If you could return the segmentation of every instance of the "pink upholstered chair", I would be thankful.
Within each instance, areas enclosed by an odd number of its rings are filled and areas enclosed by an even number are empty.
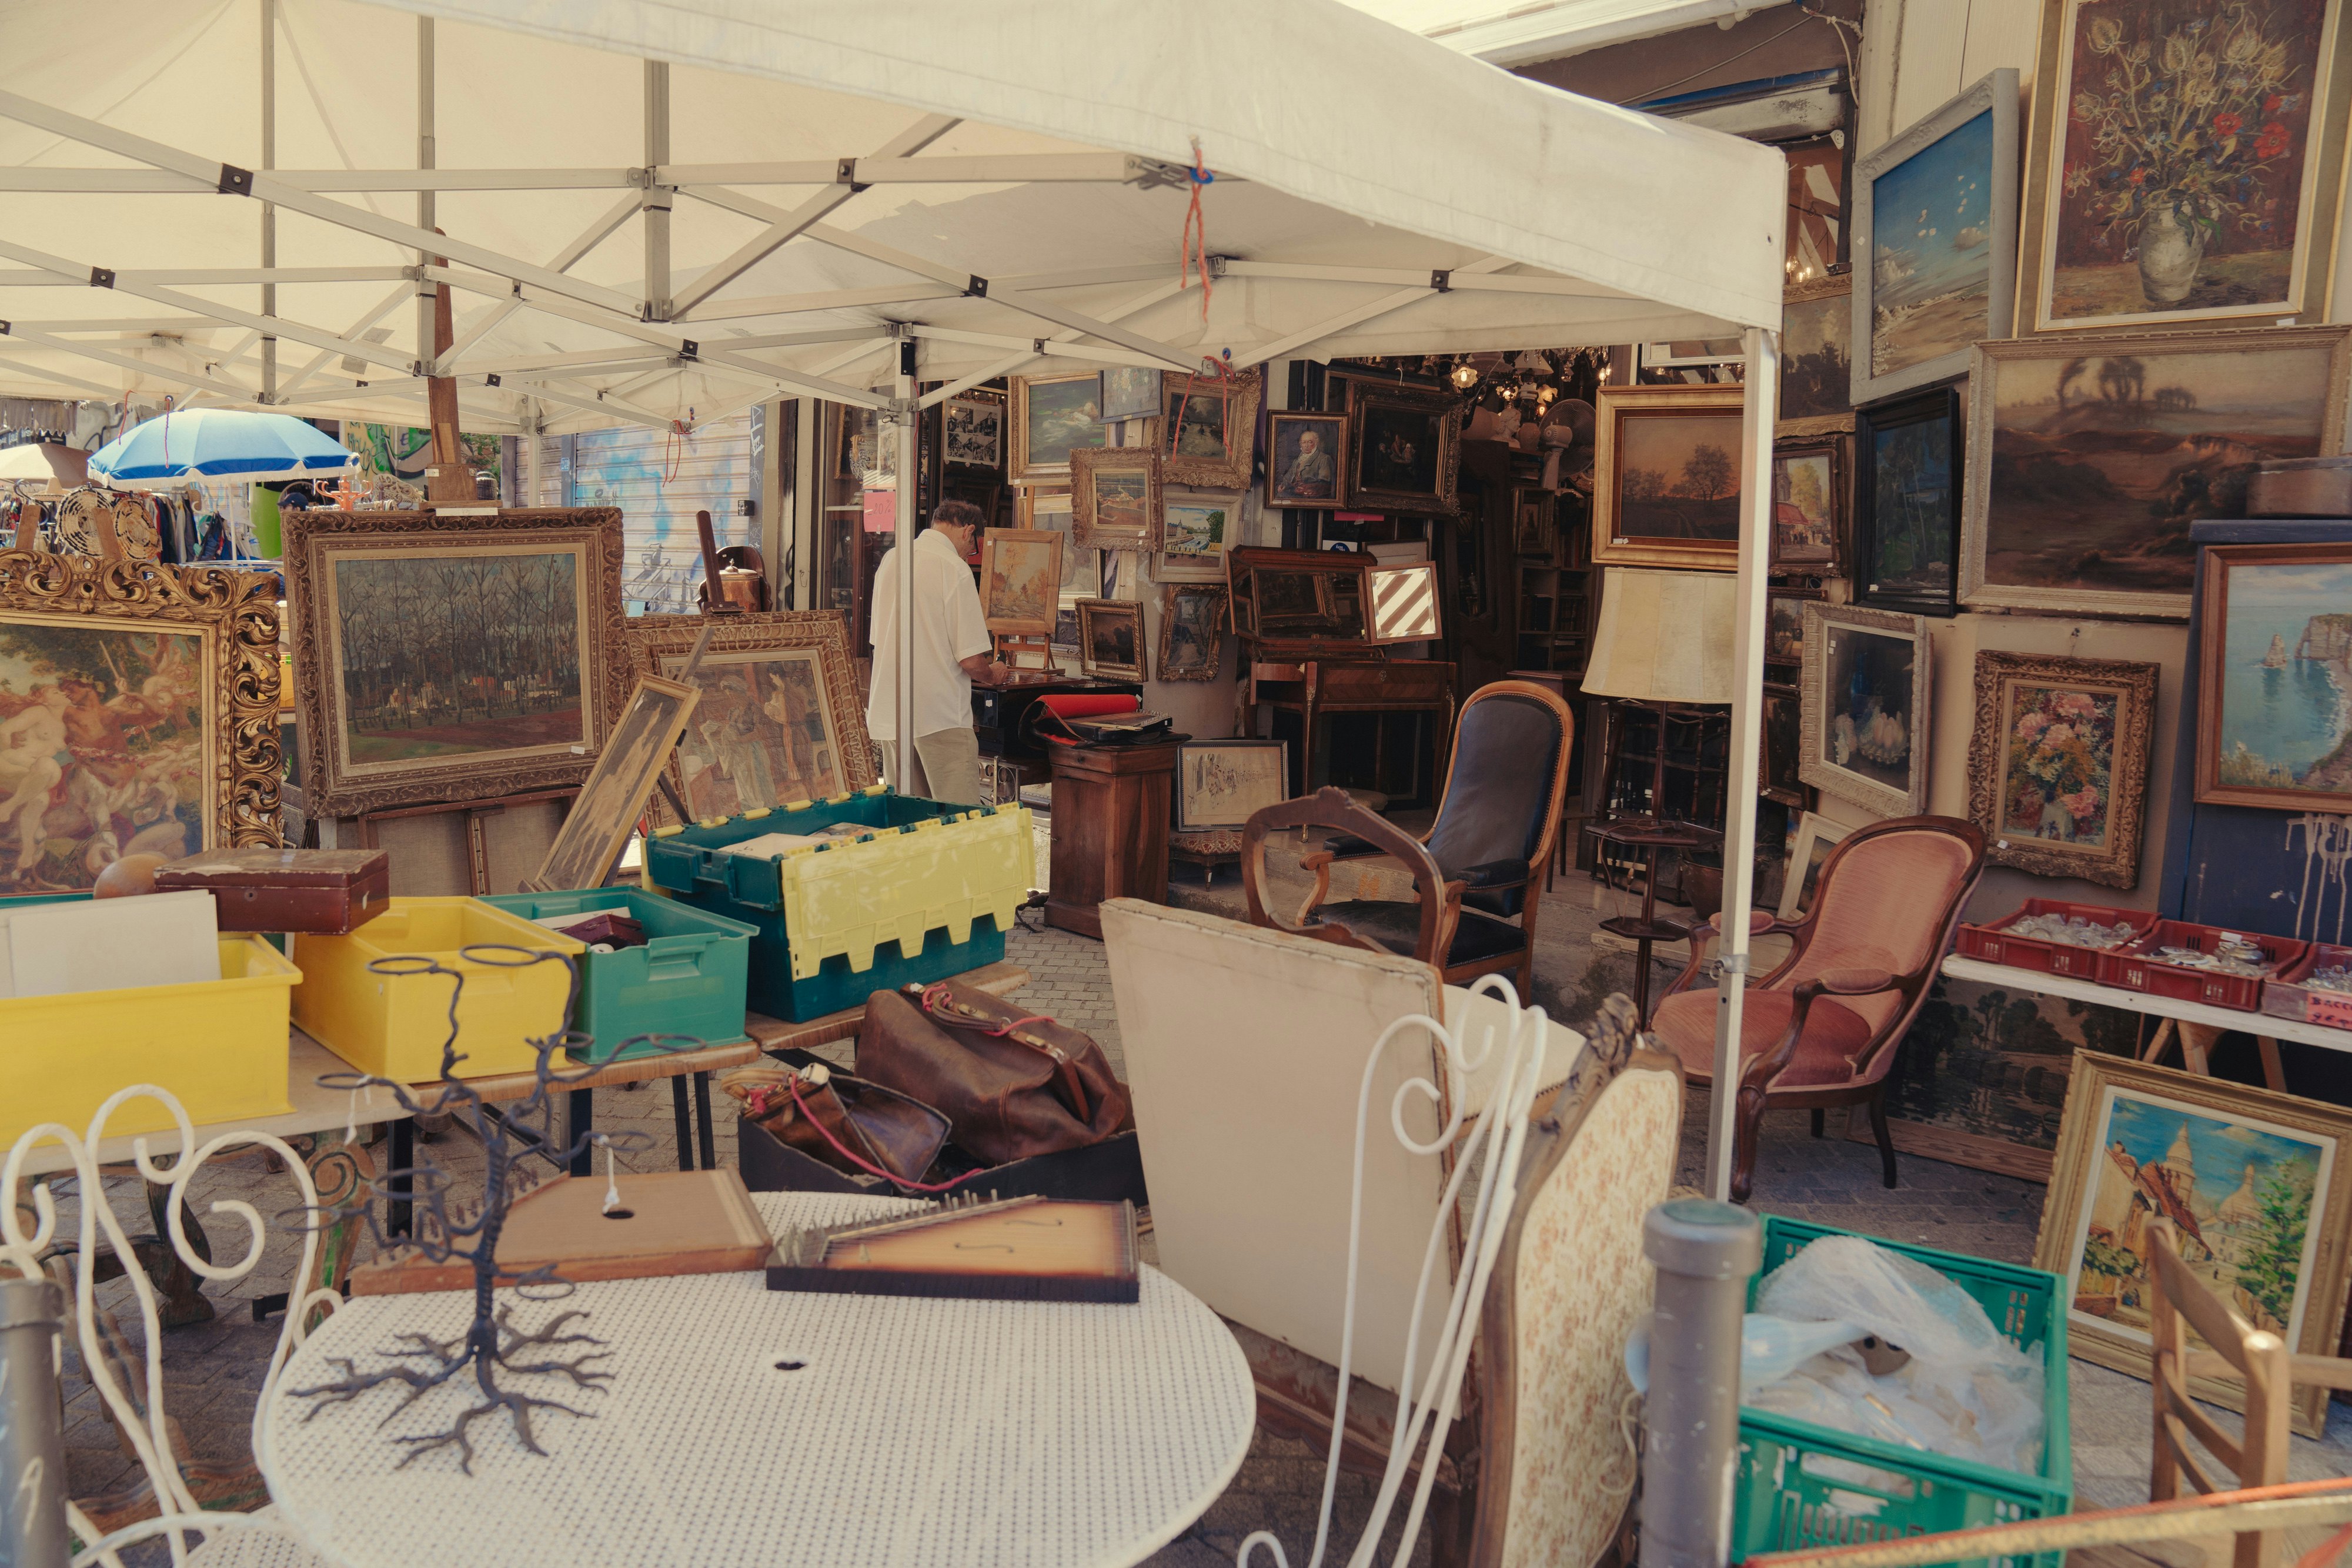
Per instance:
[[[1761,1116],[1767,1108],[1811,1108],[1814,1135],[1822,1136],[1827,1107],[1867,1104],[1888,1187],[1896,1186],[1896,1165],[1884,1104],[1885,1083],[1897,1047],[1925,998],[1984,862],[1984,834],[1972,823],[1946,817],[1920,816],[1883,821],[1853,831],[1834,849],[1820,873],[1811,908],[1793,923],[1759,914],[1751,916],[1751,934],[1785,933],[1795,940],[1791,956],[1748,988],[1744,1003],[1732,1197],[1744,1202],[1749,1193]],[[1693,932],[1693,959],[1656,1009],[1652,1030],[1664,1049],[1679,1058],[1690,1082],[1711,1083],[1715,1059],[1716,994],[1687,989],[1698,975],[1704,941],[1717,934],[1712,921]]]

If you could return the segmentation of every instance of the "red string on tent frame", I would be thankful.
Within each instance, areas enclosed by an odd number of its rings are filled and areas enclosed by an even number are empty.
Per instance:
[[[1187,172],[1191,187],[1191,196],[1180,246],[1180,284],[1189,285],[1192,267],[1197,260],[1202,286],[1202,319],[1206,323],[1210,298],[1213,290],[1205,242],[1205,219],[1201,200],[1201,191],[1216,178],[1205,166],[1199,137],[1191,138],[1194,163]]]
[[[695,438],[696,432],[691,422],[694,411],[690,406],[687,420],[672,419],[665,439],[666,485],[675,483],[680,460]]]

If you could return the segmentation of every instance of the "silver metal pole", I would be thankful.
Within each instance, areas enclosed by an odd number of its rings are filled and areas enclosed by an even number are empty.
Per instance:
[[[1772,495],[1772,467],[1779,356],[1776,333],[1752,327],[1746,331],[1746,380],[1741,441],[1742,505],[1735,634],[1729,798],[1723,850],[1723,901],[1718,921],[1718,998],[1714,1079],[1710,1095],[1706,1191],[1719,1202],[1730,1199],[1737,1105],[1741,1067],[1742,1015],[1748,967],[1759,760],[1759,743]]]
[[[278,0],[260,0],[260,169],[268,171],[276,169],[276,126],[275,105],[276,78],[275,37]],[[277,264],[277,225],[275,204],[263,203],[260,216],[260,266],[273,269]],[[272,334],[261,338],[261,401],[267,404],[276,396],[278,339]],[[268,318],[278,315],[277,285],[266,282],[260,287],[260,313]]]
[[[899,777],[893,782],[904,792],[913,769],[915,708],[915,562],[912,546],[922,526],[915,512],[919,497],[919,414],[916,408],[918,380],[910,366],[916,345],[908,340],[900,344],[901,372],[894,385],[899,403],[892,415],[898,422],[897,490],[894,498],[895,544],[898,556],[897,723]]]
[[[649,320],[667,321],[672,310],[671,275],[671,196],[667,190],[649,185],[645,195],[644,233],[645,288]],[[671,104],[669,66],[665,62],[648,60],[644,63],[644,154],[648,170],[670,162]]]
[[[0,1568],[66,1568],[70,1557],[65,1463],[57,1376],[58,1343],[65,1313],[64,1292],[49,1280],[15,1278],[0,1281]]]
[[[1652,1209],[1644,1219],[1643,1251],[1657,1271],[1644,1417],[1645,1438],[1640,1568],[1723,1568],[1729,1560],[1735,1501],[1740,1350],[1747,1281],[1761,1264],[1761,1221],[1743,1207],[1706,1199],[1672,1199]]]
[[[436,168],[435,81],[435,22],[430,16],[420,16],[417,26],[417,167],[420,171]],[[436,354],[435,305],[437,285],[420,279],[417,306],[417,360],[429,366]],[[428,188],[417,193],[417,227],[430,233],[436,225],[436,193]],[[435,253],[421,250],[416,254],[419,267],[434,265],[438,258]]]

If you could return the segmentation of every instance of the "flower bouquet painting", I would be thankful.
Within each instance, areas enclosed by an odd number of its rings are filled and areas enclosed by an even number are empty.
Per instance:
[[[1992,862],[2045,874],[2077,877],[2126,888],[2137,884],[2141,846],[2146,774],[2158,675],[2157,665],[1985,651],[1976,656],[1977,716],[1970,753],[1971,818],[1986,831]]]
[[[2044,687],[2020,693],[2004,783],[2002,829],[2007,833],[2097,846],[2105,841],[2111,795],[2112,752],[2116,714],[2114,695]]]
[[[2052,113],[2037,128],[2037,155],[2049,173],[2041,239],[2038,329],[2285,312],[2301,308],[2313,235],[2332,234],[2336,178],[2318,167],[2322,99],[2341,96],[2330,68],[2336,49],[2325,0],[2067,0]],[[2050,120],[2063,120],[2056,147],[2046,146]]]

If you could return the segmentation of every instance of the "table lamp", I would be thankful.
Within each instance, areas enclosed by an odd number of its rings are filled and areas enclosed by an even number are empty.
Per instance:
[[[1730,705],[1734,689],[1733,634],[1738,604],[1738,579],[1727,573],[1612,568],[1606,570],[1600,614],[1581,688],[1586,695],[1627,699],[1656,706],[1660,717],[1648,821],[1663,826],[1666,708],[1671,703]]]

